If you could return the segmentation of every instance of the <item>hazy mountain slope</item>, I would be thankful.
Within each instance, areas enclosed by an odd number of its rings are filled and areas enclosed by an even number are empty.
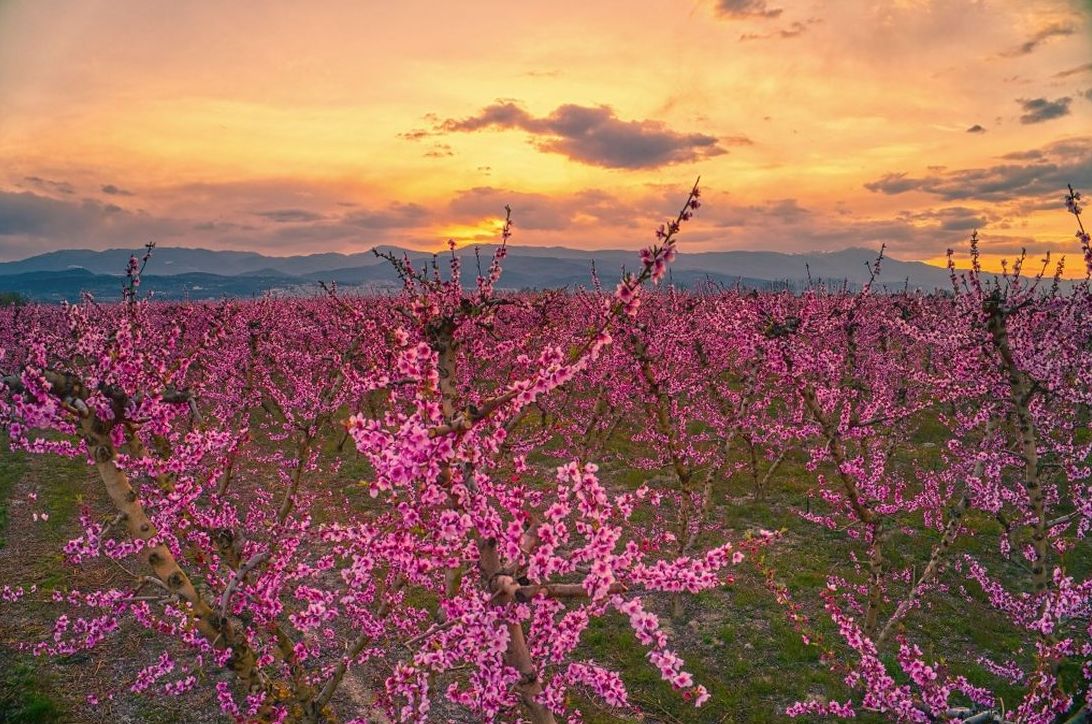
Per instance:
[[[269,291],[297,294],[315,292],[320,280],[351,288],[397,288],[398,280],[389,263],[369,251],[351,254],[329,253],[274,258],[254,252],[220,251],[174,247],[156,248],[145,275],[143,288],[169,298],[212,298],[226,296],[251,296]],[[733,251],[680,254],[671,269],[672,283],[689,288],[707,281],[727,286],[739,284],[750,287],[789,286],[800,289],[808,278],[858,287],[869,278],[868,265],[874,262],[877,252],[865,249],[847,249],[840,252],[801,254],[755,251]],[[76,299],[83,290],[108,299],[118,295],[123,272],[132,250],[115,249],[106,251],[60,250],[13,262],[0,263],[0,291],[16,291],[41,300]],[[623,269],[634,270],[638,262],[636,252],[623,250],[581,250],[558,247],[511,247],[502,281],[506,289],[590,286],[593,264],[605,286],[613,286]],[[921,289],[947,288],[949,282],[946,270],[920,263],[886,259],[877,283],[889,289],[900,289],[905,285]],[[467,283],[472,284],[479,264],[472,247],[458,250]],[[429,264],[434,254],[386,247],[382,250],[409,258],[416,268]],[[479,247],[482,268],[487,267],[495,246]],[[448,264],[446,252],[438,256],[441,269],[446,275]]]

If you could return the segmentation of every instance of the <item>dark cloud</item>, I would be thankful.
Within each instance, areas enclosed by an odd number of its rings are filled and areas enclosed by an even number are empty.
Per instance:
[[[1092,62],[1055,73],[1053,77],[1058,78],[1063,78],[1082,73],[1092,71]]]
[[[797,221],[807,217],[811,213],[808,209],[801,207],[796,199],[791,198],[769,201],[764,204],[749,207],[750,210],[761,214],[767,217],[777,218],[782,221]]]
[[[193,224],[192,229],[196,231],[209,232],[227,232],[250,231],[257,230],[258,227],[231,222],[219,221],[210,221]]]
[[[255,215],[277,223],[290,223],[313,222],[323,220],[325,217],[321,214],[301,209],[289,208],[285,209],[276,209],[258,212],[255,212]]]
[[[986,228],[990,221],[982,210],[959,206],[952,206],[904,214],[898,218],[920,222],[928,222],[936,229],[940,231],[963,232]]]
[[[1089,88],[1082,94],[1084,98],[1085,98],[1090,101],[1092,101],[1092,88]]]
[[[426,221],[430,215],[425,207],[415,203],[395,203],[382,210],[362,210],[349,213],[341,219],[341,223],[356,227],[375,229],[407,228],[417,226]]]
[[[224,249],[285,250],[300,252],[366,248],[373,244],[417,244],[436,241],[429,232],[421,233],[421,228],[432,220],[432,212],[419,204],[377,202],[344,206],[344,197],[324,187],[298,181],[277,181],[186,184],[170,190],[170,212],[124,209],[116,203],[129,197],[113,195],[85,199],[34,190],[0,188],[0,259],[18,258],[57,248],[114,248],[155,240],[165,245],[199,246]],[[226,212],[221,216],[209,213],[209,208]],[[254,211],[228,211],[232,209],[249,209]]]
[[[1050,101],[1045,98],[1025,99],[1018,99],[1024,113],[1019,117],[1022,124],[1034,124],[1061,117],[1069,114],[1070,97],[1063,97]]]
[[[1030,149],[1030,150],[1010,152],[1001,156],[1001,158],[1008,160],[1035,160],[1042,159],[1045,155],[1043,150],[1039,149]]]
[[[771,248],[767,240],[776,237],[778,251],[795,252],[836,251],[850,248],[877,248],[883,243],[896,257],[921,259],[942,256],[947,248],[965,250],[972,229],[985,230],[981,235],[983,253],[1008,254],[1025,247],[1039,252],[1054,248],[1070,253],[1076,251],[1071,241],[1040,243],[1034,239],[1001,230],[1001,214],[987,204],[984,209],[963,205],[950,205],[907,211],[881,218],[865,218],[850,209],[810,210],[801,208],[796,199],[782,199],[756,205],[734,204],[729,195],[710,192],[699,216],[700,224],[692,230],[688,227],[683,238],[684,251],[703,250]],[[1058,209],[1060,198],[1054,201],[1053,207]]]
[[[573,160],[591,165],[612,168],[651,168],[705,158],[725,153],[716,137],[697,133],[680,133],[655,120],[624,121],[616,117],[613,110],[607,106],[591,107],[568,104],[560,106],[548,116],[536,118],[514,102],[499,102],[485,108],[478,114],[461,120],[449,119],[439,124],[438,129],[447,132],[470,132],[491,128],[524,130],[536,137],[535,145],[542,151],[561,154]],[[734,142],[738,145],[751,142],[737,136]]]
[[[74,220],[84,215],[80,209],[72,204],[27,192],[20,193],[0,192],[0,236],[29,235],[39,235],[58,225],[62,218],[70,218]]]
[[[191,232],[191,223],[129,211],[115,204],[105,203],[92,199],[57,198],[33,192],[0,190],[0,258],[18,258],[57,248],[102,248],[144,243],[150,239],[161,241],[186,238]]]
[[[976,124],[966,129],[966,133],[978,134],[985,133],[986,129],[979,124]]]
[[[796,199],[782,199],[758,205],[735,205],[722,198],[712,198],[702,210],[701,222],[712,224],[712,229],[705,233],[688,231],[685,239],[692,244],[707,240],[710,248],[758,249],[770,235],[771,223],[775,223],[779,250],[800,252],[835,251],[853,247],[877,248],[881,244],[887,244],[889,250],[919,258],[940,255],[949,246],[958,244],[969,235],[967,225],[984,219],[972,210],[956,207],[913,213],[904,213],[894,218],[861,219],[843,211],[815,212],[802,208]]]
[[[771,8],[766,0],[716,0],[715,10],[718,15],[733,18],[747,18],[751,17],[772,18],[780,16],[784,10],[780,8]]]
[[[493,126],[498,126],[504,128],[521,128],[537,133],[545,130],[540,119],[535,119],[524,109],[514,102],[510,101],[501,103],[496,103],[483,109],[477,116],[472,116],[462,120],[448,119],[438,125],[442,130],[450,132],[470,132],[484,129]]]
[[[1023,43],[1007,51],[1001,53],[1001,57],[1016,57],[1029,54],[1036,50],[1038,47],[1053,37],[1067,36],[1075,33],[1075,27],[1070,24],[1054,23],[1038,31]]]
[[[0,236],[11,236],[24,235],[37,237],[70,233],[82,228],[92,230],[105,223],[113,223],[113,217],[133,216],[116,204],[105,204],[89,199],[80,201],[56,199],[28,192],[12,192],[0,191]]]
[[[1011,201],[1032,196],[1059,195],[1069,182],[1080,188],[1092,187],[1092,138],[1075,138],[1056,142],[1040,149],[1007,154],[1005,159],[1011,161],[1026,161],[1026,163],[1006,163],[984,168],[955,170],[930,173],[920,177],[912,177],[905,173],[891,173],[863,185],[870,191],[892,195],[912,191],[921,191],[949,200]]]
[[[906,172],[884,174],[879,180],[865,183],[864,186],[867,190],[875,192],[881,192],[887,194],[897,194],[916,189],[921,186],[922,179],[909,178]]]
[[[70,183],[63,181],[57,181],[46,179],[36,176],[26,176],[23,180],[34,187],[44,191],[71,195],[75,193],[75,189]]]
[[[133,192],[119,187],[113,184],[107,184],[100,187],[102,192],[110,195],[129,196],[134,196]]]

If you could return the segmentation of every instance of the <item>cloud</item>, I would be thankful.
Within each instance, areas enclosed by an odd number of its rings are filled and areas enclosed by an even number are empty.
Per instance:
[[[794,252],[836,251],[854,247],[878,248],[880,244],[887,244],[888,250],[913,258],[926,258],[943,254],[947,247],[962,247],[971,229],[987,227],[988,214],[966,206],[949,206],[910,212],[879,218],[863,218],[836,210],[810,210],[802,208],[796,198],[773,200],[757,205],[734,204],[725,196],[713,195],[701,211],[700,222],[712,225],[699,230],[687,230],[684,240],[688,249],[758,248],[774,234],[779,242],[778,250]],[[1002,238],[995,234],[984,235],[984,250],[992,251],[991,243]]]
[[[891,195],[914,191],[919,191],[950,200],[974,199],[984,201],[1013,201],[1021,198],[1060,194],[1069,182],[1080,188],[1092,187],[1092,137],[1065,139],[1036,150],[1009,153],[1003,158],[1008,161],[1026,161],[1026,163],[1006,163],[988,167],[935,172],[914,178],[905,173],[889,173],[863,186],[870,191]]]
[[[425,222],[430,215],[426,208],[416,203],[402,203],[394,202],[383,210],[363,210],[351,212],[341,219],[341,223],[353,226],[374,229],[408,228],[417,226]]]
[[[780,16],[784,11],[780,8],[771,8],[766,0],[716,0],[715,10],[718,15],[731,18],[748,18],[752,17],[773,18]]]
[[[801,210],[796,199],[774,200],[755,205],[733,202],[731,195],[710,192],[694,227],[686,227],[683,238],[683,253],[710,250],[771,248],[786,252],[840,251],[849,248],[878,249],[881,243],[897,258],[924,259],[943,256],[947,248],[966,251],[971,230],[979,229],[982,252],[988,254],[1015,254],[1025,247],[1037,254],[1049,250],[1071,255],[1079,253],[1070,239],[1042,241],[1009,229],[995,205],[947,204],[875,216],[861,213],[853,208]],[[1051,209],[1060,207],[1060,197],[1056,194]],[[773,239],[777,239],[777,247],[770,246]],[[798,208],[796,213],[783,211]]]
[[[196,231],[228,232],[247,231],[252,231],[258,228],[251,225],[245,225],[232,222],[216,221],[209,221],[193,224],[192,229]]]
[[[435,135],[434,132],[423,129],[412,129],[412,130],[396,134],[402,139],[410,141],[419,141]]]
[[[104,224],[116,224],[116,218],[133,216],[115,204],[105,204],[89,199],[75,201],[56,199],[28,192],[16,192],[0,191],[0,236],[62,236],[68,233],[75,233],[82,229],[92,230]]]
[[[223,249],[284,250],[301,253],[337,250],[358,250],[382,243],[416,246],[438,242],[431,210],[418,203],[363,201],[372,190],[356,189],[363,199],[343,206],[344,190],[285,179],[248,182],[186,184],[148,194],[149,211],[126,209],[113,202],[129,198],[117,195],[85,199],[17,188],[0,189],[0,259],[18,258],[57,248],[109,248],[138,245],[152,239],[164,244]]]
[[[652,219],[646,216],[655,204],[626,202],[601,189],[587,189],[560,195],[520,192],[489,186],[481,186],[459,191],[449,203],[448,212],[459,220],[474,222],[486,218],[499,218],[505,205],[511,206],[514,224],[517,230],[561,232],[575,228],[590,229],[601,229],[605,227],[643,228],[652,225]]]
[[[961,232],[966,232],[976,229],[982,229],[988,226],[989,220],[983,211],[962,206],[953,206],[902,214],[900,218],[909,220],[930,222],[938,231]]]
[[[75,193],[75,189],[70,183],[63,181],[57,181],[46,179],[36,176],[26,176],[23,180],[34,187],[44,191],[71,195]]]
[[[812,212],[805,208],[801,207],[796,199],[792,198],[776,200],[769,201],[764,204],[748,207],[753,211],[758,212],[768,217],[773,217],[785,221],[799,221],[809,216]]]
[[[798,37],[804,34],[809,26],[821,22],[820,18],[810,18],[806,22],[796,21],[792,22],[789,27],[780,29],[767,33],[744,33],[739,36],[739,41],[748,41],[770,39],[789,39]]]
[[[1007,51],[1001,53],[1001,57],[1017,57],[1029,54],[1051,38],[1072,35],[1075,31],[1075,27],[1070,24],[1054,23],[1039,30],[1023,43]]]
[[[321,214],[301,209],[289,208],[285,209],[277,209],[259,212],[255,212],[256,215],[277,223],[295,223],[319,221],[326,218]]]
[[[142,244],[149,240],[184,239],[191,231],[191,224],[166,217],[156,217],[127,210],[115,204],[105,203],[92,199],[56,198],[32,192],[0,190],[0,258],[18,258],[57,248],[100,248]]]
[[[609,168],[652,168],[710,157],[726,153],[714,136],[697,133],[679,133],[656,120],[622,121],[609,106],[588,107],[571,104],[560,105],[548,116],[536,118],[515,102],[499,102],[485,108],[477,115],[462,119],[448,119],[438,125],[438,129],[447,132],[472,132],[490,128],[523,130],[536,137],[535,146],[545,152],[562,154],[572,160],[591,165]],[[735,137],[727,142],[737,145],[750,144],[749,138]]]
[[[424,157],[433,158],[451,157],[455,155],[450,144],[436,143],[427,151],[423,155]]]
[[[976,124],[966,129],[966,133],[978,134],[985,133],[986,129],[979,124]]]
[[[867,190],[875,192],[881,192],[885,194],[897,194],[920,188],[924,179],[907,178],[907,172],[887,173],[876,181],[867,182],[863,185]]]
[[[1092,71],[1092,62],[1055,73],[1052,77],[1059,78],[1063,78],[1082,73]]]
[[[256,215],[278,224],[294,224],[290,229],[276,229],[273,233],[276,238],[297,238],[308,239],[341,238],[358,233],[359,227],[373,230],[416,227],[428,218],[428,211],[419,204],[394,202],[384,209],[374,209],[358,208],[354,205],[347,207],[353,209],[342,215],[328,215],[295,208],[277,209],[255,213]]]
[[[1042,159],[1045,155],[1043,150],[1039,149],[1028,149],[1030,150],[1010,152],[1001,156],[1001,158],[1009,160],[1035,160]]]
[[[1084,98],[1085,98],[1090,101],[1092,101],[1092,88],[1089,88],[1082,94]]]
[[[120,188],[113,184],[107,184],[100,187],[102,192],[110,195],[129,196],[134,196],[133,192]]]
[[[1045,98],[1025,99],[1018,100],[1024,112],[1020,117],[1021,124],[1034,124],[1061,117],[1069,114],[1070,97],[1063,97],[1050,101]]]

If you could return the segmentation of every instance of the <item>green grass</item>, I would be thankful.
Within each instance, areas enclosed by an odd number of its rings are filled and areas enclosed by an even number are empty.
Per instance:
[[[63,720],[63,708],[50,692],[48,679],[42,669],[31,659],[6,649],[0,649],[0,722],[54,722]],[[8,532],[10,525],[10,504],[16,484],[27,474],[30,466],[26,453],[11,451],[6,438],[0,439],[0,549],[8,545]],[[57,506],[64,511],[70,507],[66,502]],[[64,498],[64,494],[58,494],[58,498]],[[49,510],[47,501],[43,507]]]
[[[64,708],[50,693],[48,679],[42,670],[24,657],[13,657],[7,660],[0,658],[0,721],[5,723],[58,722],[64,720]]]
[[[26,457],[24,453],[11,451],[6,438],[2,438],[0,442],[0,550],[6,546],[6,538],[9,521],[9,506],[15,484],[22,478],[26,471],[27,467]]]
[[[27,455],[20,453],[23,468],[18,475],[28,475],[36,484],[33,488],[38,496],[31,508],[22,507],[21,515],[29,515],[33,512],[43,512],[48,514],[48,520],[35,523],[37,532],[44,533],[45,540],[34,566],[34,581],[43,592],[66,588],[72,572],[64,561],[62,546],[72,536],[80,508],[83,504],[89,470],[87,463],[81,458],[72,458],[53,455]],[[8,465],[0,463],[0,477]],[[11,498],[4,497],[5,503]]]
[[[84,492],[89,472],[89,467],[85,459],[55,456],[39,459],[41,474],[36,476],[38,481],[38,505],[50,515],[44,525],[51,539],[57,539],[64,536],[66,531],[77,518],[80,507],[84,502]]]
[[[839,673],[833,672],[820,660],[818,647],[805,645],[757,574],[744,563],[730,588],[701,594],[686,604],[687,615],[699,620],[671,621],[667,597],[646,597],[646,608],[655,611],[671,630],[671,644],[686,661],[686,667],[713,695],[708,705],[697,711],[661,680],[623,620],[615,617],[594,622],[580,652],[621,672],[634,701],[657,720],[695,722],[754,722],[780,720],[788,703],[813,697],[845,699],[850,695]],[[806,457],[796,450],[786,456],[764,495],[756,496],[747,469],[719,485],[717,496],[729,501],[715,513],[726,531],[704,536],[703,544],[711,545],[756,528],[784,531],[784,537],[769,548],[764,558],[809,618],[809,624],[838,652],[846,651],[818,597],[829,575],[840,575],[852,583],[864,583],[864,575],[853,568],[850,553],[864,561],[865,549],[860,542],[800,518],[818,474],[805,468]],[[912,641],[922,648],[925,660],[950,666],[951,672],[965,675],[972,684],[990,688],[1006,702],[1018,701],[1022,690],[995,677],[976,660],[981,654],[1000,662],[1013,658],[1027,664],[1035,646],[990,606],[979,587],[948,567],[940,579],[954,590],[927,594],[924,607],[912,610],[902,622]],[[920,573],[941,533],[922,528],[919,514],[891,523],[891,535],[883,544],[889,570],[904,568]],[[915,425],[909,446],[896,452],[893,463],[912,481],[915,466],[928,469],[940,463],[940,446],[949,434],[939,423],[924,419]],[[972,533],[961,535],[949,553],[948,561],[967,553],[982,559],[995,572],[1005,565],[996,550],[1000,525],[990,517],[972,512],[967,519]],[[1071,574],[1086,576],[1092,567],[1092,542],[1082,541],[1059,560]],[[656,473],[610,466],[605,469],[612,485],[629,489]],[[581,701],[589,722],[626,721],[626,717]],[[882,657],[899,683],[906,681],[893,657],[897,647],[888,641]],[[890,600],[881,609],[881,622],[891,615],[907,584],[893,584]],[[611,450],[623,460],[633,444],[626,440],[612,444]],[[1006,585],[1019,589],[1023,574],[1015,570]],[[811,497],[810,510],[821,513],[827,508],[817,497]],[[958,595],[958,587],[964,584],[971,600],[965,601]],[[1062,677],[1077,677],[1068,665],[1062,668]],[[861,721],[876,721],[880,718],[859,712]]]
[[[7,440],[4,436],[0,441],[0,549],[6,545],[6,536],[10,521],[10,506],[16,483],[33,472],[37,499],[32,505],[32,512],[46,512],[50,517],[41,524],[48,533],[51,541],[57,541],[75,519],[83,500],[84,482],[88,474],[88,464],[81,458],[71,458],[52,455],[32,456],[20,451],[11,451]]]

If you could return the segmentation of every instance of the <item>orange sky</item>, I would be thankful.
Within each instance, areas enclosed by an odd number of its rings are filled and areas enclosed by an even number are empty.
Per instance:
[[[827,250],[886,243],[893,257],[935,260],[977,227],[992,261],[1021,249],[1069,253],[1076,272],[1074,224],[1060,203],[1067,181],[1092,192],[1092,4],[1050,0],[812,0],[502,2],[169,2],[157,0],[0,0],[0,259],[19,258],[55,248],[133,246],[153,238],[161,244],[256,250],[272,254],[365,250],[380,242],[437,249],[447,237],[492,239],[504,203],[512,204],[518,244],[627,248],[645,244],[660,216],[680,204],[695,176],[702,175],[707,204],[682,240],[683,251],[728,249]]]

